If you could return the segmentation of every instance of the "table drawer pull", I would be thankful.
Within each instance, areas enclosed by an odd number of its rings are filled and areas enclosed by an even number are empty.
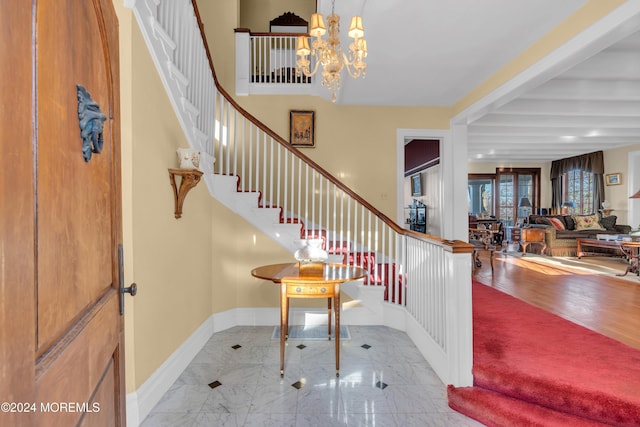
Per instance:
[[[333,289],[329,287],[325,286],[302,286],[297,284],[287,286],[287,294],[293,296],[316,296],[327,297],[333,294]]]

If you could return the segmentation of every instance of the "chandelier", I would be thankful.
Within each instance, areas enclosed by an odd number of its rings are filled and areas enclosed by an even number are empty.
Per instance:
[[[336,103],[336,94],[340,87],[342,69],[346,68],[351,77],[356,78],[366,75],[366,63],[364,59],[367,55],[367,43],[363,37],[364,33],[361,16],[352,16],[350,24],[348,34],[353,40],[349,47],[348,55],[342,52],[339,36],[339,29],[340,17],[334,13],[334,0],[332,0],[332,13],[327,17],[328,27],[328,38],[322,38],[327,32],[322,14],[314,13],[311,17],[311,28],[309,35],[314,38],[310,49],[308,35],[299,36],[297,42],[297,66],[298,70],[308,77],[314,76],[322,65],[322,77],[321,84],[333,92],[332,97],[332,102]],[[315,64],[313,70],[310,70],[309,54],[313,57]]]

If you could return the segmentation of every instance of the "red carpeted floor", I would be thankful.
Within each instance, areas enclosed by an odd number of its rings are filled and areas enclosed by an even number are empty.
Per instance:
[[[480,283],[473,282],[474,360],[473,367],[474,387],[460,388],[449,387],[449,404],[453,408],[489,426],[553,425],[574,426],[610,425],[619,426],[640,426],[640,352],[619,342],[591,331]]]

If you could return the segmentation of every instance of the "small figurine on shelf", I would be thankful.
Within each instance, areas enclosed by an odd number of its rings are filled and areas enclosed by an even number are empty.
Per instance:
[[[200,163],[200,151],[195,149],[189,148],[178,148],[176,151],[180,164],[180,168],[187,169],[199,169]]]

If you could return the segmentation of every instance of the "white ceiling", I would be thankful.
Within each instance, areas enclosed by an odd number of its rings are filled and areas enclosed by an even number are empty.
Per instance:
[[[585,0],[335,0],[335,12],[342,17],[341,27],[344,33],[351,15],[362,14],[369,51],[366,79],[344,78],[336,103],[344,105],[449,106],[454,104],[585,4]],[[592,36],[581,51],[575,49],[571,57],[536,73],[534,66],[521,82],[506,84],[511,90],[490,101],[463,120],[468,124],[468,143],[469,161],[547,161],[594,151],[640,143],[640,0],[628,0],[626,5],[635,15],[618,17],[619,28],[603,31],[602,37]],[[331,0],[318,0],[319,11],[325,15],[331,12]]]

